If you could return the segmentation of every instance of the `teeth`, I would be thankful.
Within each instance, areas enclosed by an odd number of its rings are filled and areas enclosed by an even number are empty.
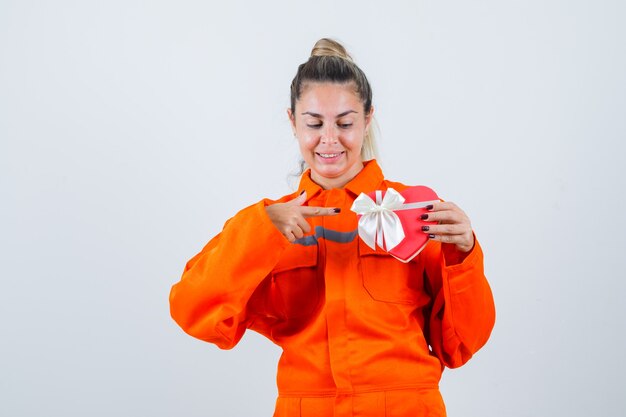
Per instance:
[[[340,153],[326,154],[328,153],[320,153],[318,154],[324,158],[332,158],[340,155]]]

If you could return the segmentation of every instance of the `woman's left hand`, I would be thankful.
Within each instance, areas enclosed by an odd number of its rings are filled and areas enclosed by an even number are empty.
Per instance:
[[[422,232],[429,234],[429,239],[440,241],[447,244],[452,244],[456,245],[457,249],[462,252],[468,252],[474,247],[474,236],[469,217],[455,204],[451,202],[437,202],[432,205],[432,207],[427,214],[422,215],[422,220],[435,221],[440,223],[436,225],[422,226]]]

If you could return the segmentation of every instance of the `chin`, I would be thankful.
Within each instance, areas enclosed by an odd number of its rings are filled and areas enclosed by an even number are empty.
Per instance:
[[[326,165],[324,166],[315,166],[315,170],[318,175],[325,178],[333,179],[341,176],[345,174],[348,170],[344,167],[331,167]]]

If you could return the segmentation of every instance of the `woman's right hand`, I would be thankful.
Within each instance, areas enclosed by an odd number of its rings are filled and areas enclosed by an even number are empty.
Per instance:
[[[306,219],[310,217],[321,216],[336,215],[340,212],[340,208],[312,207],[303,205],[306,200],[306,193],[304,190],[298,197],[284,203],[277,203],[265,207],[267,213],[274,226],[291,242],[301,238],[306,234],[310,232],[311,228]]]

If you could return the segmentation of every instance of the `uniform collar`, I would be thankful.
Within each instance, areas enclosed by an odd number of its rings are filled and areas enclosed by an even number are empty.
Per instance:
[[[363,169],[343,188],[351,192],[356,196],[363,192],[367,193],[379,189],[384,177],[381,169],[375,160],[365,161]],[[311,172],[309,168],[302,174],[299,187],[300,191],[305,190],[307,194],[307,200],[308,200],[320,192],[324,191],[323,188],[312,180],[310,176]]]

